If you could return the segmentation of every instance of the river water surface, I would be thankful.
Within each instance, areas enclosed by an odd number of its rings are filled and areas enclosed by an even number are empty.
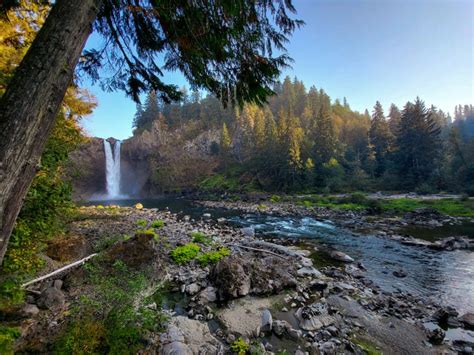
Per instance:
[[[433,299],[439,303],[454,306],[461,314],[465,312],[474,312],[474,253],[465,251],[438,251],[425,248],[404,245],[389,239],[385,239],[368,234],[356,235],[345,229],[337,227],[330,221],[322,221],[307,217],[282,217],[244,214],[238,211],[206,208],[194,205],[191,201],[179,198],[167,198],[165,199],[143,200],[92,201],[87,204],[115,204],[128,207],[140,201],[147,208],[167,208],[172,212],[198,219],[205,213],[210,213],[213,220],[223,216],[232,224],[242,227],[253,226],[258,234],[262,236],[289,238],[297,238],[306,244],[314,244],[318,249],[329,250],[336,249],[346,253],[365,266],[367,270],[367,276],[382,288],[389,291],[400,290]],[[394,277],[393,271],[403,269],[408,276],[402,278]],[[450,230],[445,230],[445,234],[435,229],[432,238],[449,234]]]

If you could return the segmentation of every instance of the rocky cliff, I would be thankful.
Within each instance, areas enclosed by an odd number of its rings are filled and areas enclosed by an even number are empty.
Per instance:
[[[121,151],[121,194],[133,197],[151,197],[163,193],[187,190],[196,188],[200,181],[214,170],[217,165],[217,158],[213,155],[211,147],[220,141],[220,132],[211,130],[205,131],[199,130],[191,124],[177,129],[169,129],[156,120],[150,130],[145,130],[122,142]],[[99,198],[105,195],[106,189],[105,158],[102,138],[92,138],[71,155],[71,168],[68,175],[72,178],[75,199],[84,199]]]

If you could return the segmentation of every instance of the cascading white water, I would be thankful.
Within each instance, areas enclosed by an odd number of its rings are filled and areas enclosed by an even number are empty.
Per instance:
[[[106,185],[108,198],[115,198],[120,196],[120,151],[121,141],[117,140],[115,144],[114,150],[112,153],[112,147],[111,143],[104,139],[105,160],[106,170]]]

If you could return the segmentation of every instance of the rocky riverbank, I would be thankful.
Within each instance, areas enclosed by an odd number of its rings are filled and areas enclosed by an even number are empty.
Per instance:
[[[17,352],[50,352],[57,348],[57,343],[80,342],[82,338],[74,332],[74,325],[83,322],[87,311],[96,304],[102,305],[87,315],[96,326],[84,343],[97,351],[111,351],[108,331],[98,326],[102,320],[97,314],[105,319],[128,299],[114,288],[143,277],[147,281],[133,288],[132,316],[144,313],[157,325],[139,331],[138,353],[188,354],[265,353],[269,354],[284,351],[295,354],[384,353],[391,354],[472,353],[474,342],[472,314],[460,315],[454,309],[441,307],[429,301],[401,292],[384,292],[365,276],[363,265],[346,258],[342,252],[332,256],[344,261],[335,266],[315,267],[312,251],[285,241],[262,241],[248,231],[234,228],[224,223],[211,223],[207,220],[180,219],[177,215],[156,209],[84,207],[70,223],[69,232],[74,242],[52,243],[45,256],[50,268],[45,273],[91,254],[98,254],[84,265],[30,286],[26,304],[1,313],[2,322],[21,327],[21,334],[14,345]],[[274,207],[283,213],[298,212],[297,207]],[[455,338],[443,329],[447,327],[459,330]],[[119,281],[110,285],[108,278]],[[95,292],[99,284],[103,293]],[[91,330],[83,327],[83,333]]]
[[[196,202],[205,207],[238,210],[248,214],[262,214],[278,216],[289,216],[312,217],[322,221],[328,220],[338,226],[356,233],[372,234],[382,238],[389,238],[407,245],[430,248],[438,250],[474,250],[474,239],[463,235],[448,237],[434,241],[421,240],[408,234],[403,230],[408,226],[420,226],[431,228],[459,225],[463,223],[474,223],[474,218],[466,217],[458,217],[445,215],[432,208],[418,208],[401,215],[372,213],[369,209],[356,211],[352,210],[324,207],[298,205],[293,202],[272,202],[267,199],[263,202],[259,201],[209,201],[203,200]]]

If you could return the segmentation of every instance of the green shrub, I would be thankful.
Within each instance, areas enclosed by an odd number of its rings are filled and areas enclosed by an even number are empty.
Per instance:
[[[154,228],[159,229],[164,227],[165,226],[165,222],[162,220],[155,220],[151,223],[151,227]]]
[[[422,184],[418,186],[415,190],[416,193],[420,195],[427,195],[432,194],[436,192],[436,189],[431,185],[427,183],[422,183]]]
[[[136,221],[136,225],[144,228],[148,225],[148,222],[147,221],[143,219],[140,219]]]
[[[367,206],[369,211],[374,214],[380,214],[383,210],[383,205],[381,201],[376,199],[370,199],[369,201],[368,199]]]
[[[135,231],[135,234],[136,236],[141,235],[149,236],[153,238],[156,238],[158,236],[156,232],[152,229],[151,228],[147,229],[139,229]]]
[[[270,198],[270,202],[276,203],[281,201],[281,196],[277,195],[272,195]]]
[[[184,264],[196,258],[201,249],[200,246],[194,243],[189,243],[185,245],[177,247],[171,252],[171,256],[174,261],[178,264]]]
[[[258,206],[257,204],[257,209],[262,210],[264,210],[268,208],[269,207],[264,204],[259,204]]]
[[[302,202],[303,206],[304,206],[308,208],[313,206],[313,203],[312,202],[308,200],[305,200]]]
[[[465,202],[469,201],[469,195],[465,193],[461,195],[459,199],[461,202]]]
[[[356,204],[363,204],[367,202],[367,198],[365,194],[361,192],[355,192],[351,194],[350,194],[347,200],[347,202],[348,202]]]
[[[14,354],[13,348],[13,344],[16,338],[20,336],[20,332],[18,328],[0,325],[0,354]]]
[[[190,234],[192,238],[193,242],[197,243],[201,243],[207,245],[211,244],[212,240],[212,239],[202,232],[196,231],[195,231]]]
[[[248,343],[241,337],[240,337],[234,341],[231,345],[231,351],[239,355],[245,355],[248,351],[250,347]]]
[[[197,258],[197,260],[201,266],[205,266],[210,264],[214,264],[221,260],[223,258],[230,255],[230,251],[227,247],[223,247],[216,251],[211,251],[200,254]]]

